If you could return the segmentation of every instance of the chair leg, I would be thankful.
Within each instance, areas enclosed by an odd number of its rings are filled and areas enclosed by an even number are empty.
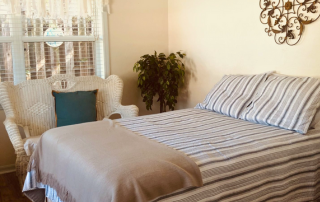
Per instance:
[[[30,157],[29,157],[26,155],[17,155],[16,164],[16,174],[18,178],[20,186],[21,186],[22,189],[23,187],[23,185],[26,177],[28,164],[29,162]]]

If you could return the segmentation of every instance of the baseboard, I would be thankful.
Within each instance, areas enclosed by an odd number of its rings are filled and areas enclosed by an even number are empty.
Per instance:
[[[11,172],[15,172],[15,165],[13,164],[11,165],[0,166],[0,174],[11,173]]]

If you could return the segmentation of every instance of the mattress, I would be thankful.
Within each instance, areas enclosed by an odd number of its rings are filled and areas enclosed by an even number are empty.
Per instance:
[[[191,188],[182,190],[153,200],[162,202],[175,201],[183,202],[204,201],[291,201],[317,201],[320,196],[320,130],[311,130],[305,135],[271,126],[256,124],[222,115],[211,111],[196,109],[186,109],[165,113],[118,120],[116,122],[137,134],[153,140],[184,153],[194,160],[199,167],[203,178],[204,186],[197,188]],[[28,173],[24,189],[30,189],[35,186],[46,188],[46,194],[53,202],[60,201],[52,188],[35,182],[32,173]]]

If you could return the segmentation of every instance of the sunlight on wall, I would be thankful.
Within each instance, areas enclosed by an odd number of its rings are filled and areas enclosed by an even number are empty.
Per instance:
[[[179,102],[179,108],[193,107],[199,102],[203,100],[205,96],[219,79],[225,74],[252,74],[275,70],[279,73],[292,75],[320,77],[320,59],[319,55],[320,39],[320,20],[312,24],[307,26],[300,42],[295,46],[291,47],[287,45],[277,45],[272,37],[267,36],[264,30],[266,26],[260,23],[259,17],[261,11],[258,1],[248,0],[237,1],[187,0],[169,0],[169,51],[180,50],[184,50],[187,54],[186,64],[192,73],[188,73],[190,78],[188,84],[182,92]]]

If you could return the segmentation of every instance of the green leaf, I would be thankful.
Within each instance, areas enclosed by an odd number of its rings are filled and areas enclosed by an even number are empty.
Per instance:
[[[158,57],[162,59],[166,57],[164,53],[160,53],[159,55],[160,56]]]
[[[179,57],[183,59],[184,57],[183,53],[182,55],[181,52],[177,52],[177,53],[179,56]]]
[[[161,53],[158,56],[156,50],[153,56],[148,54],[141,56],[139,60],[134,64],[133,71],[138,72],[138,87],[141,91],[141,95],[146,105],[147,110],[152,110],[153,100],[154,96],[159,96],[158,101],[162,103],[171,110],[173,110],[177,99],[179,86],[184,82],[184,65],[180,59],[186,55],[179,52],[175,53],[171,53],[168,57],[165,54]]]
[[[141,57],[145,59],[146,59],[150,56],[148,54],[143,56]]]

